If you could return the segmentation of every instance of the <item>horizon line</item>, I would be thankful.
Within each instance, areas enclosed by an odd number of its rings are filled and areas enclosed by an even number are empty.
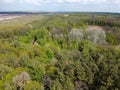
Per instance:
[[[29,11],[25,10],[27,11],[0,11],[1,14],[2,12],[5,13],[7,13],[17,12],[21,13],[19,12],[24,13],[56,13],[56,12],[60,13],[58,12],[63,13],[61,12],[65,13],[63,12],[74,13],[120,13],[120,12],[109,12],[111,11],[106,12],[102,11],[104,12],[100,11],[68,11],[70,10],[66,11],[31,11],[27,10]]]

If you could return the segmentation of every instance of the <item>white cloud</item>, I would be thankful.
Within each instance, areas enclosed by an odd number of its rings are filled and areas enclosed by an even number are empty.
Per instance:
[[[5,2],[10,3],[16,1],[14,0],[2,0]]]
[[[116,5],[117,4],[120,4],[120,0],[115,0]]]
[[[17,2],[18,1],[20,3],[28,3],[36,5],[41,5],[40,1],[42,0],[18,0],[20,1],[16,0],[2,0],[7,3],[11,3],[16,1]]]
[[[56,1],[61,3],[64,2],[75,3],[79,2],[77,3],[93,3],[91,2],[96,3],[102,3],[107,1],[105,0],[58,0]]]
[[[42,0],[20,0],[20,3],[24,3],[25,2],[30,3],[36,5],[41,5],[40,1]]]
[[[120,0],[113,0],[115,1],[111,0],[1,0],[7,3],[11,3],[15,1],[21,3],[29,3],[35,5],[40,5],[44,3],[79,3],[83,4],[96,3],[94,4],[98,3],[96,4],[103,3],[113,3],[120,4]]]

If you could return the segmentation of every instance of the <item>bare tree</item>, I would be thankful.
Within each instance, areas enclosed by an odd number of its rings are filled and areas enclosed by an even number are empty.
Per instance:
[[[14,78],[13,76],[13,83],[15,83],[17,88],[16,90],[23,90],[23,88],[26,82],[27,81],[31,79],[29,73],[25,72],[24,72],[20,73],[20,74],[15,76]]]

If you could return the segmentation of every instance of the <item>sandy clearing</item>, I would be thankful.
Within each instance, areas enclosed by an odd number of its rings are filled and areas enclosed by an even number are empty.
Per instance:
[[[15,15],[11,14],[13,15],[5,14],[0,14],[0,21],[5,20],[17,18],[25,16],[26,15]]]

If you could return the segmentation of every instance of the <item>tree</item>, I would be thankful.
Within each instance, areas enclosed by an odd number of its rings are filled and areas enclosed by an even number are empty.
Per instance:
[[[16,89],[18,90],[22,90],[24,87],[24,86],[28,80],[29,81],[31,79],[29,73],[25,72],[24,72],[20,73],[20,74],[15,76],[14,78],[13,76],[13,83],[17,84],[16,85]]]

